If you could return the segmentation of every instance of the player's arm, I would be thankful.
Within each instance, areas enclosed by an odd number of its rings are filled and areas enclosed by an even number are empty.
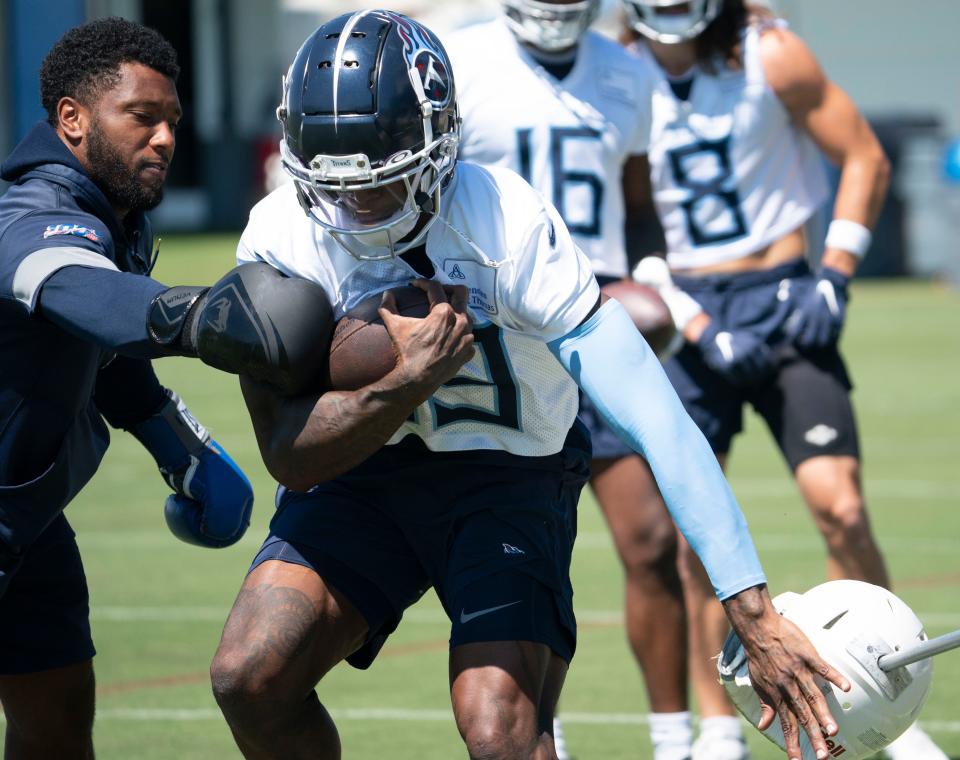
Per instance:
[[[752,642],[747,648],[760,697],[778,713],[798,758],[797,725],[807,731],[815,748],[826,750],[819,726],[835,726],[814,678],[818,674],[843,685],[842,677],[823,662],[803,635],[775,612],[765,586],[766,580],[742,513],[705,438],[686,413],[658,361],[621,306],[613,300],[601,301],[580,325],[562,337],[549,342],[548,346],[622,439],[647,459],[673,520],[701,560],[736,632]]]
[[[890,176],[890,165],[874,133],[849,96],[826,76],[813,54],[801,39],[787,29],[773,29],[761,37],[761,54],[768,83],[786,108],[795,124],[806,131],[828,158],[840,168],[841,172],[833,219],[855,224],[868,231],[875,223],[885,198]],[[823,264],[851,276],[867,248],[850,235],[849,227],[846,239],[843,232],[828,236]]]
[[[429,295],[431,310],[423,320],[399,316],[393,294],[386,293],[379,313],[398,353],[396,367],[382,379],[356,391],[315,392],[293,397],[281,395],[273,388],[241,375],[241,386],[265,465],[276,480],[291,489],[303,491],[352,469],[383,446],[417,407],[428,399],[440,385],[454,376],[474,352],[470,320],[466,313],[467,292],[461,287],[445,289],[437,282],[416,281]]]
[[[806,132],[841,172],[833,218],[829,226],[816,286],[787,323],[787,332],[800,349],[817,350],[836,344],[844,324],[849,281],[870,246],[873,226],[880,211],[889,182],[890,165],[875,135],[848,95],[825,75],[809,48],[795,35],[783,28],[766,32],[761,39],[761,53],[768,82],[789,113],[794,123]]]

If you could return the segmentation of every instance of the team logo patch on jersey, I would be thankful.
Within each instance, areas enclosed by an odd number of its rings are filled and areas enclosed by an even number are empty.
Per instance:
[[[466,286],[469,292],[468,307],[476,311],[493,316],[499,312],[496,299],[496,270],[471,260],[457,259],[445,259],[442,268],[447,279],[457,284],[462,284]]]
[[[46,239],[54,236],[67,235],[82,237],[94,242],[99,242],[101,238],[95,229],[75,224],[56,224],[47,226],[43,234],[43,238]]]

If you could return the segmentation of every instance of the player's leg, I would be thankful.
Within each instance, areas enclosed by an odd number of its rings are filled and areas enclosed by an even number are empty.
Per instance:
[[[798,486],[826,543],[828,577],[832,579],[851,578],[890,588],[890,580],[883,557],[872,531],[861,485],[857,427],[849,395],[850,385],[842,359],[834,349],[811,356],[794,356],[781,373],[778,384],[778,396],[763,399],[767,406],[760,406],[788,463],[793,469]],[[946,760],[947,755],[915,724],[883,753],[892,760]]]
[[[518,457],[515,468],[501,465],[489,473],[465,466],[460,480],[471,487],[459,500],[465,513],[453,524],[442,565],[435,568],[433,583],[452,621],[450,668],[451,698],[458,726],[471,758],[556,760],[552,723],[559,694],[577,642],[569,570],[576,529],[576,510],[580,493],[589,475],[590,451],[586,429],[576,423],[554,463],[532,470]]]
[[[887,587],[889,580],[885,564],[872,532],[861,485],[857,427],[849,395],[850,385],[843,362],[836,350],[828,350],[809,357],[792,351],[785,352],[779,374],[775,382],[754,400],[754,405],[766,421],[796,479],[797,484],[827,544],[827,577],[863,580]]]
[[[550,648],[545,644],[528,641],[494,641],[466,644],[452,648],[450,656],[450,684],[452,704],[458,728],[467,747],[470,758],[478,760],[552,760],[556,757],[551,741],[541,740],[540,705],[551,656]]]
[[[701,562],[685,540],[680,537],[680,569],[687,606],[690,654],[689,661],[690,679],[700,712],[699,736],[693,746],[692,760],[744,760],[750,756],[739,717],[717,677],[716,658],[730,629],[730,625]]]
[[[593,447],[591,486],[609,527],[625,574],[625,620],[629,645],[642,672],[650,703],[650,727],[655,760],[683,760],[689,755],[692,733],[686,695],[686,618],[677,562],[676,532],[647,463],[622,442],[603,420],[588,398],[582,397],[579,417],[590,431]],[[564,760],[561,728],[558,721],[555,732],[560,760]]]
[[[827,578],[832,579],[856,579],[887,587],[890,583],[885,563],[872,531],[861,486],[859,458],[853,456],[817,456],[803,461],[796,467],[795,476],[799,489],[813,516],[816,524],[825,540],[827,549]]]
[[[340,743],[337,730],[314,689],[326,672],[361,646],[368,630],[366,620],[349,601],[308,566],[269,559],[256,567],[246,578],[225,626],[221,641],[210,670],[215,697],[245,758],[340,758]]]
[[[726,696],[717,676],[714,659],[721,649],[728,630],[728,622],[702,564],[684,539],[680,536],[678,544],[678,564],[684,594],[688,633],[688,667],[689,679],[700,713],[699,736],[692,749],[693,760],[745,760],[749,753],[735,709]],[[723,468],[734,437],[742,428],[743,393],[704,366],[697,348],[688,346],[664,365],[666,372],[689,414],[702,431]],[[694,293],[710,313],[726,313],[725,293]]]
[[[371,484],[367,476],[372,470],[378,482],[393,483],[377,455],[346,478],[328,482],[304,494],[281,490],[269,537],[255,558],[226,625],[210,671],[215,696],[245,757],[340,758],[340,741],[335,727],[313,688],[330,669],[344,658],[355,667],[367,667],[397,624],[400,612],[419,598],[428,581],[396,525],[377,506],[356,496],[354,484]]]
[[[93,759],[92,731],[94,719],[95,689],[92,659],[94,652],[88,619],[89,599],[83,568],[73,533],[61,514],[30,549],[0,602],[0,703],[5,715],[5,760],[43,760],[56,757],[71,760]]]
[[[677,566],[677,534],[646,461],[637,455],[616,459],[594,460],[591,485],[609,526],[626,575],[625,598],[627,634],[632,651],[643,672],[652,711],[656,713],[680,712],[687,709],[686,686],[686,648],[682,643],[686,638],[686,622],[682,589]]]
[[[91,760],[94,756],[92,733],[94,719],[95,685],[92,661],[29,674],[0,676],[0,702],[3,708],[6,724],[4,760],[47,760],[54,757],[69,760]]]
[[[562,727],[556,717],[557,707],[568,669],[568,663],[555,653],[551,651],[546,677],[545,677],[538,710],[538,729],[540,736],[540,741],[549,758],[551,749],[556,755],[559,760],[565,760],[569,758],[566,747]]]

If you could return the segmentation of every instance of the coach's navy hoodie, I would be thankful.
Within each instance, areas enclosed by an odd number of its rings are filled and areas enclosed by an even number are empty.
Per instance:
[[[146,333],[146,317],[150,302],[165,287],[147,276],[152,238],[148,221],[142,213],[134,213],[122,224],[105,196],[47,122],[39,122],[0,167],[3,179],[14,183],[0,200],[0,574],[12,565],[58,515],[95,472],[110,440],[101,413],[116,426],[130,427],[158,409],[166,398],[147,359],[157,354]],[[102,370],[116,352],[137,359],[121,357]]]

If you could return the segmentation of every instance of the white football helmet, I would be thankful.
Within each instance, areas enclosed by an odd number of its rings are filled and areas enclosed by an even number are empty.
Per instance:
[[[642,35],[662,43],[675,44],[696,38],[716,17],[722,5],[722,0],[622,0],[630,26]]]
[[[846,693],[826,682],[820,684],[829,708],[839,727],[837,735],[826,739],[831,756],[845,760],[858,760],[871,756],[891,743],[914,722],[929,693],[932,675],[932,663],[929,658],[887,673],[878,668],[878,659],[885,654],[912,648],[927,639],[921,622],[908,606],[888,590],[861,581],[841,580],[822,584],[801,595],[787,592],[772,600],[777,611],[798,626],[814,645],[823,659],[844,675],[853,687]],[[760,717],[760,701],[751,684],[745,653],[739,638],[731,632],[717,661],[721,680],[735,705],[752,724],[756,725]],[[785,742],[779,720],[775,719],[764,735],[784,750]],[[802,760],[817,760],[805,733],[801,732]]]
[[[548,51],[563,50],[574,46],[582,35],[596,19],[601,7],[601,0],[583,0],[568,4],[535,0],[503,0],[502,4],[508,26],[519,39],[541,50]]]

